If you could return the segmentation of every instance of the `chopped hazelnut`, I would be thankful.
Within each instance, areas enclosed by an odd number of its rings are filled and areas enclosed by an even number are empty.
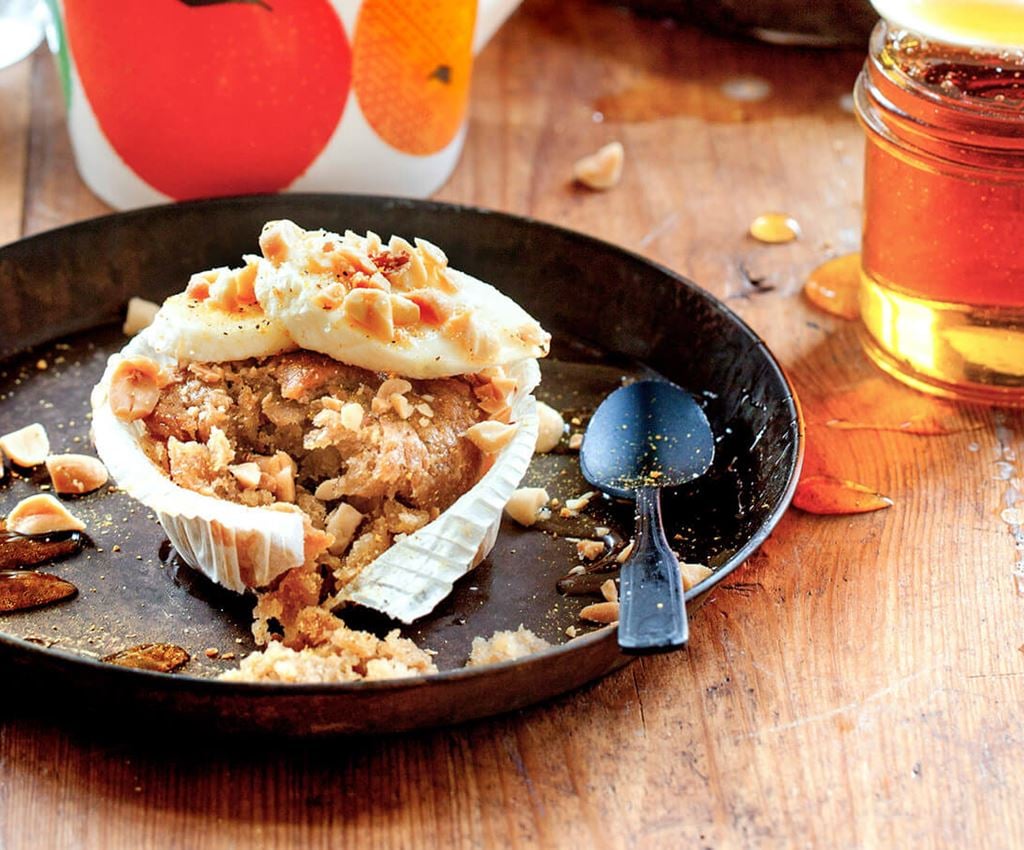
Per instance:
[[[85,530],[85,524],[71,513],[63,504],[51,495],[39,494],[24,499],[18,502],[6,518],[6,528],[18,534],[35,535],[64,531]]]
[[[615,580],[610,578],[603,582],[600,588],[601,593],[605,600],[609,602],[618,602],[618,590]]]
[[[590,561],[594,560],[601,556],[605,550],[605,545],[603,541],[593,540],[579,540],[576,545],[578,554],[581,558]]]
[[[109,401],[111,409],[116,417],[125,421],[134,421],[148,416],[156,408],[164,378],[156,363],[146,357],[137,356],[122,359],[115,368],[111,378],[109,394]]]
[[[54,491],[60,494],[83,494],[98,489],[108,481],[108,470],[101,461],[94,457],[78,454],[50,455],[45,461],[53,486]]]
[[[271,457],[260,457],[255,461],[261,470],[269,479],[265,484],[266,488],[272,491],[279,501],[290,503],[295,501],[295,475],[296,469],[294,461],[286,452],[278,451]]]
[[[254,462],[246,462],[241,464],[229,465],[228,470],[236,480],[242,489],[255,489],[259,486],[262,474],[259,465]]]
[[[594,491],[588,491],[578,497],[565,500],[565,506],[567,510],[578,512],[586,509],[590,502],[597,493]]]
[[[579,433],[574,433],[569,437],[568,446],[570,450],[577,451],[581,448],[583,441],[583,435]]]
[[[391,297],[387,292],[372,288],[358,288],[351,291],[346,295],[343,305],[346,317],[352,322],[363,327],[379,339],[389,341],[394,338],[394,320]]]
[[[412,404],[405,396],[398,393],[393,393],[390,397],[391,406],[401,419],[406,420],[410,418],[414,409]]]
[[[614,601],[605,601],[598,603],[593,603],[583,608],[580,612],[580,618],[586,620],[607,625],[616,622],[619,617],[619,603]]]
[[[159,305],[149,300],[133,296],[128,302],[125,319],[122,330],[126,336],[134,336],[150,325],[153,321],[159,309]]]
[[[574,179],[588,188],[596,190],[606,190],[612,188],[620,182],[624,159],[624,148],[620,142],[615,141],[604,146],[594,153],[581,158],[574,164],[573,171]]]
[[[547,504],[549,497],[546,489],[526,487],[515,490],[505,507],[506,514],[518,523],[524,526],[532,526],[539,518],[540,510]]]
[[[45,428],[40,423],[33,423],[18,430],[6,434],[0,437],[0,450],[3,454],[17,465],[25,467],[33,467],[42,464],[49,453],[50,445]]]
[[[419,403],[415,405],[415,409],[423,416],[429,419],[434,416],[434,411],[428,404],[424,403]]]
[[[219,471],[227,470],[229,465],[234,460],[235,452],[224,431],[215,426],[211,428],[210,436],[206,444],[208,449],[213,470]]]
[[[398,394],[403,395],[412,390],[412,384],[407,380],[400,378],[389,378],[382,383],[377,392],[376,397],[384,399],[389,399],[394,394]]]
[[[327,550],[332,554],[341,555],[347,549],[363,519],[363,514],[349,504],[343,502],[328,515],[326,522],[326,532],[335,538]]]
[[[698,564],[693,564],[685,563],[680,560],[679,565],[682,583],[684,591],[688,590],[712,574],[712,570],[706,566]]]
[[[514,437],[518,429],[518,424],[505,424],[491,420],[487,420],[473,425],[465,432],[465,436],[484,453],[491,454],[496,453],[509,444]]]
[[[617,555],[615,559],[617,563],[622,564],[626,562],[632,554],[635,544],[634,540],[630,540]]]
[[[420,320],[421,309],[419,305],[404,296],[392,294],[391,300],[394,324],[397,326],[403,326],[417,324]]]
[[[564,420],[559,412],[544,402],[538,402],[537,407],[539,422],[537,441],[535,451],[539,453],[547,453],[556,447],[562,438],[565,428]]]
[[[364,411],[361,405],[356,402],[350,402],[343,405],[340,412],[342,425],[349,430],[356,431],[360,430],[364,415]]]
[[[475,360],[481,360],[490,357],[497,351],[498,343],[494,336],[485,328],[481,327],[470,312],[460,312],[453,316],[444,324],[443,329],[444,334],[457,343]]]
[[[322,481],[318,485],[314,494],[316,498],[322,501],[332,501],[347,495],[345,488],[345,481],[343,477],[337,477]]]
[[[404,297],[418,306],[420,313],[420,321],[427,325],[436,326],[444,324],[450,318],[453,308],[451,302],[446,296],[433,290],[422,289],[406,293]]]

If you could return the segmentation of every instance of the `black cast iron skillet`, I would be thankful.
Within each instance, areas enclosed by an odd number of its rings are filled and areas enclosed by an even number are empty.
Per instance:
[[[182,289],[192,271],[239,262],[241,254],[254,251],[263,222],[285,216],[308,228],[367,230],[428,238],[446,251],[453,266],[497,285],[538,318],[556,339],[540,393],[582,428],[599,400],[627,379],[662,376],[690,389],[701,402],[718,440],[714,465],[701,480],[665,494],[665,521],[669,538],[685,560],[712,565],[714,574],[686,594],[691,607],[763,542],[791,500],[801,460],[801,427],[791,388],[763,342],[733,313],[694,284],[644,259],[608,244],[540,222],[456,205],[358,196],[284,195],[212,200],[118,214],[59,229],[0,248],[0,433],[37,420],[47,426],[55,451],[88,450],[87,397],[108,355],[125,343],[117,327],[127,299],[135,294],[157,300]],[[86,520],[96,548],[45,569],[77,584],[79,597],[54,606],[0,616],[0,673],[115,725],[138,716],[173,719],[177,728],[291,734],[388,731],[452,723],[518,708],[572,690],[624,664],[613,629],[586,628],[577,613],[595,597],[563,596],[555,584],[578,562],[573,537],[593,537],[596,525],[627,535],[633,506],[596,497],[585,514],[523,530],[506,521],[494,551],[436,611],[402,632],[437,652],[438,674],[413,679],[336,685],[255,685],[226,683],[212,678],[253,647],[248,633],[250,601],[217,588],[177,560],[148,511],[123,494],[102,492],[75,500],[72,509]],[[556,645],[552,649],[518,661],[462,670],[473,637],[522,624]],[[193,659],[181,672],[169,675],[116,667],[97,660],[105,654],[142,642],[170,642],[187,648]],[[575,453],[565,449],[535,459],[526,483],[545,486],[563,500],[586,491]],[[0,485],[0,513],[46,482],[45,472],[28,479],[7,477]],[[382,632],[395,625],[368,613],[353,612],[351,624]],[[581,636],[568,640],[568,626],[578,627]]]

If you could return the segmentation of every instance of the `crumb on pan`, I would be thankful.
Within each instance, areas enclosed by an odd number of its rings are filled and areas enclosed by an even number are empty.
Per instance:
[[[539,652],[552,646],[547,641],[539,637],[521,624],[517,630],[497,630],[489,639],[478,636],[473,639],[470,655],[466,667],[472,667],[513,660]]]
[[[578,555],[585,560],[592,561],[604,554],[605,548],[604,542],[600,540],[579,540],[576,545]]]
[[[577,516],[589,506],[590,502],[596,494],[596,491],[587,491],[578,497],[567,499],[560,513],[563,518],[571,518]]]
[[[413,641],[400,637],[397,628],[381,639],[368,632],[350,629],[339,622],[323,643],[296,650],[277,642],[270,643],[265,649],[250,654],[241,661],[238,669],[225,672],[220,678],[228,681],[245,682],[319,683],[402,678],[436,672],[437,668],[430,653],[417,647]]]

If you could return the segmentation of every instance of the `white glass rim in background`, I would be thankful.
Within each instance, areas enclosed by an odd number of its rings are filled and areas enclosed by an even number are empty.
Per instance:
[[[0,0],[0,68],[5,68],[18,62],[30,55],[42,41],[47,14],[44,0]]]

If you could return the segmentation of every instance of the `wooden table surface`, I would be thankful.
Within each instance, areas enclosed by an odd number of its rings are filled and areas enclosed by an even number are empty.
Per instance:
[[[647,847],[1007,848],[1024,846],[1024,590],[1015,580],[1024,549],[1015,503],[1023,497],[1018,461],[1024,426],[1020,413],[941,405],[902,389],[871,367],[858,347],[855,324],[816,312],[800,295],[804,278],[820,261],[858,246],[862,134],[841,99],[852,87],[862,56],[736,43],[577,0],[533,0],[514,16],[477,62],[468,145],[457,172],[438,197],[523,213],[591,233],[644,254],[696,280],[746,318],[783,360],[801,396],[808,422],[808,469],[859,481],[892,497],[891,509],[857,516],[825,517],[790,510],[764,548],[714,592],[694,618],[687,651],[642,660],[590,687],[544,706],[456,728],[378,739],[195,748],[137,741],[29,715],[10,692],[0,702],[0,848],[103,847],[610,848]],[[41,52],[0,75],[0,243],[107,211],[75,174],[53,61]],[[627,158],[622,185],[606,194],[578,190],[568,180],[573,159],[614,138],[623,141]],[[789,245],[762,246],[744,235],[753,216],[773,208],[789,212],[803,225],[802,237]],[[722,94],[722,83],[751,75],[773,87],[764,101],[743,104]],[[943,433],[927,436],[899,433],[898,423],[922,415]],[[838,418],[873,426],[843,431],[824,424]]]

